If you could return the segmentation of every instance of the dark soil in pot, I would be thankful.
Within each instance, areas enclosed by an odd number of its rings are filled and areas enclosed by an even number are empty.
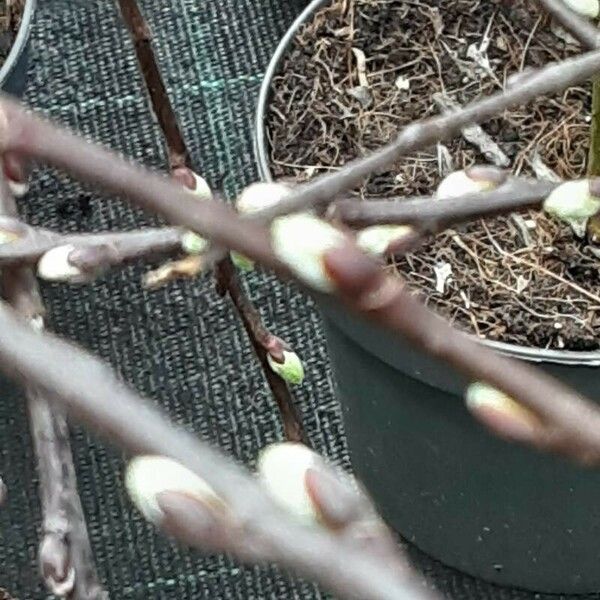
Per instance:
[[[0,87],[4,92],[20,97],[24,91],[27,73],[29,36],[36,4],[36,0],[0,0]]]
[[[16,38],[21,23],[26,1],[22,0],[12,1],[2,0],[0,3],[0,68],[3,66],[10,53]]]
[[[405,124],[440,112],[435,97],[464,104],[500,89],[513,74],[579,53],[582,48],[541,14],[536,2],[474,2],[470,0],[440,0],[433,2],[390,0],[337,0],[316,13],[295,38],[274,80],[267,118],[267,132],[271,149],[271,170],[274,177],[292,177],[301,181],[385,143]],[[574,237],[570,228],[533,211],[516,216],[498,217],[444,233],[417,252],[393,264],[434,309],[460,327],[486,339],[538,348],[591,351],[600,349],[600,249]],[[563,178],[576,178],[586,173],[591,97],[591,86],[572,88],[558,96],[542,98],[532,105],[510,111],[483,126],[508,158],[510,168],[517,174],[538,175],[546,168]],[[458,169],[487,161],[478,149],[459,137],[451,142],[401,160],[394,168],[371,178],[358,193],[367,199],[396,195],[430,195],[449,168]],[[359,67],[363,55],[367,86],[361,86]],[[443,283],[435,270],[451,268],[451,274]]]

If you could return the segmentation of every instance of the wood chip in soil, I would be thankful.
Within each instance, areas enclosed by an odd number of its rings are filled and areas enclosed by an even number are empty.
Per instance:
[[[499,2],[464,0],[336,0],[318,12],[296,38],[274,83],[267,127],[273,176],[303,181],[385,144],[403,125],[439,113],[433,95],[442,94],[461,105],[502,89],[511,75],[580,53],[580,46],[542,14],[534,1]],[[417,252],[389,266],[401,273],[432,308],[461,328],[488,339],[541,348],[584,350],[600,350],[600,261],[589,244],[574,237],[570,229],[534,210],[473,223],[441,234]],[[540,164],[564,179],[584,176],[586,170],[592,86],[584,85],[510,111],[482,125],[509,160],[515,174],[534,176]],[[460,169],[487,159],[461,137],[445,144],[404,158],[394,168],[371,177],[356,194],[367,199],[398,195],[431,195],[448,168]],[[448,264],[452,272],[440,287],[436,271]]]

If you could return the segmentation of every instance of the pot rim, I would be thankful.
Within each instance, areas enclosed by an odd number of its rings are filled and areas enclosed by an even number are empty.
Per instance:
[[[269,100],[272,80],[277,73],[283,58],[300,27],[309,19],[316,10],[332,0],[312,0],[294,21],[277,46],[265,72],[259,93],[255,115],[254,152],[258,167],[260,177],[267,182],[273,180],[269,165],[268,142],[266,132],[266,113]],[[480,344],[507,355],[533,362],[548,362],[566,365],[574,365],[591,367],[600,365],[600,351],[576,351],[544,349],[488,340],[483,340],[473,336]],[[328,311],[330,317],[337,321],[334,316]]]
[[[0,69],[0,87],[4,84],[16,66],[27,45],[29,38],[34,13],[36,8],[37,0],[26,0],[25,5],[21,19],[21,23],[11,49],[5,61]]]

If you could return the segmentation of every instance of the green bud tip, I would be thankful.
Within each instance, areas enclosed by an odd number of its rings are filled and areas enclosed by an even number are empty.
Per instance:
[[[230,254],[233,264],[239,269],[243,271],[252,271],[255,265],[254,261],[232,250]]]
[[[188,254],[196,255],[201,254],[206,250],[208,246],[208,242],[203,238],[194,232],[188,231],[183,234],[181,240],[181,245],[183,250]]]
[[[303,365],[298,355],[294,352],[283,350],[283,362],[279,362],[272,358],[271,355],[267,355],[267,358],[269,365],[273,371],[290,384],[295,385],[302,383],[304,376],[304,370]]]

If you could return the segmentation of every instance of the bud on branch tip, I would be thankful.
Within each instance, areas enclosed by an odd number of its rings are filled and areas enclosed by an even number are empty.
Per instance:
[[[48,281],[55,281],[74,282],[80,280],[84,274],[81,270],[70,263],[69,256],[76,248],[72,245],[64,245],[53,248],[44,254],[40,259],[37,266],[37,272],[39,277]]]
[[[501,171],[493,168],[489,168],[489,176],[486,178],[486,168],[482,167],[472,167],[471,169],[452,172],[443,179],[438,186],[436,193],[437,199],[447,199],[461,196],[472,193],[492,190],[500,184],[505,176]]]
[[[499,390],[482,382],[477,382],[470,385],[466,392],[466,404],[468,409],[481,421],[500,436],[511,440],[525,442],[531,441],[541,424],[538,418],[530,411]]]
[[[341,248],[347,240],[343,232],[322,220],[307,213],[301,213],[278,218],[271,223],[271,245],[276,256],[292,270],[298,278],[315,289],[324,292],[332,292],[335,286],[324,265],[324,255],[329,251],[336,248]]]
[[[148,521],[156,525],[160,525],[164,516],[158,502],[159,494],[167,492],[177,492],[185,494],[206,505],[213,505],[222,504],[222,501],[205,481],[176,461],[166,457],[158,456],[140,456],[131,460],[127,468],[125,478],[125,485],[129,495],[136,506]]]
[[[248,215],[273,206],[289,193],[290,189],[287,185],[276,183],[258,182],[251,185],[244,189],[236,201],[236,208],[238,212],[243,215]],[[254,267],[254,261],[245,256],[235,252],[230,253],[232,261],[237,268],[244,271],[251,271]]]
[[[322,461],[321,457],[306,446],[300,443],[284,442],[270,445],[263,449],[258,458],[258,472],[269,493],[278,504],[300,519],[307,522],[314,522],[318,517],[317,511],[307,491],[306,482],[306,475],[309,469],[319,465]]]
[[[267,354],[267,360],[272,370],[284,380],[293,385],[297,385],[303,382],[304,376],[304,370],[303,365],[299,357],[295,352],[283,350],[283,361],[281,362],[275,359],[269,354]]]
[[[394,225],[375,225],[361,230],[357,235],[356,239],[357,245],[367,252],[375,256],[380,256],[386,254],[393,243],[406,236],[412,234],[413,230],[410,226]]]
[[[189,231],[182,234],[181,241],[181,246],[184,252],[188,253],[186,254],[197,255],[201,254],[208,248],[208,241],[196,233]]]
[[[600,4],[599,0],[564,0],[566,5],[572,10],[582,16],[589,18],[595,18],[599,16],[600,12]]]
[[[543,207],[546,212],[570,224],[575,223],[582,222],[594,215],[600,210],[600,198],[593,195],[590,190],[590,180],[577,180],[563,183],[555,188],[545,200]]]

